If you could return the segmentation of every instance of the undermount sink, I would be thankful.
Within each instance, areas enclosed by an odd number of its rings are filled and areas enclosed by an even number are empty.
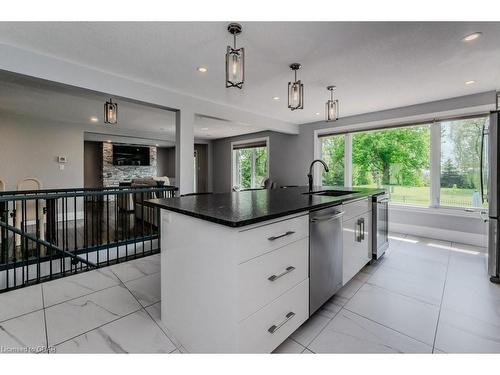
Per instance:
[[[340,196],[352,194],[357,193],[357,191],[334,190],[333,190],[324,190],[322,191],[308,192],[304,194],[324,195],[325,196]]]

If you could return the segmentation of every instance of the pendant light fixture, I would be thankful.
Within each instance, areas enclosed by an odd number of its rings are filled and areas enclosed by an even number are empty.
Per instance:
[[[111,99],[104,104],[104,123],[107,124],[116,124],[117,122],[118,110],[118,104],[112,102],[112,99]]]
[[[293,111],[297,109],[303,109],[304,93],[304,87],[300,80],[297,80],[297,70],[301,69],[301,64],[297,63],[294,63],[290,65],[291,70],[294,71],[294,82],[288,82],[288,107]]]
[[[245,56],[244,48],[236,48],[236,36],[242,32],[242,26],[237,23],[230,23],[227,29],[229,33],[233,35],[233,47],[227,45],[226,60],[226,88],[232,87],[236,87],[242,89],[244,81],[244,62]]]
[[[339,105],[338,100],[334,100],[334,91],[336,87],[332,85],[333,86],[328,86],[327,88],[330,92],[330,99],[326,102],[325,107],[325,121],[329,122],[338,120],[339,112]]]

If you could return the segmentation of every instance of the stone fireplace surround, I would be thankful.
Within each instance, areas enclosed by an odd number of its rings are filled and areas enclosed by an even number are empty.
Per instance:
[[[135,178],[153,177],[157,177],[157,148],[149,146],[150,152],[150,166],[119,166],[113,165],[113,144],[105,142],[103,144],[103,187],[118,186],[120,182],[129,181]]]

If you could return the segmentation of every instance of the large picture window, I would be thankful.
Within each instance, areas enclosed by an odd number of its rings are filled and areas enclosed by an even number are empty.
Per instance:
[[[429,156],[430,146],[430,125],[423,125],[356,133],[352,137],[352,166],[353,186],[386,188],[390,193],[391,201],[395,203],[424,206],[428,206],[430,202],[430,160]]]
[[[239,190],[261,188],[268,177],[268,143],[267,139],[261,139],[244,142],[245,143],[232,143],[232,167],[233,171],[232,176],[232,185],[234,190]]]
[[[430,207],[484,208],[480,198],[480,165],[482,133],[488,121],[487,115],[470,118],[456,119],[417,125],[333,135],[320,135],[318,141],[320,157],[326,161],[330,169],[329,173],[322,172],[322,185],[341,185],[357,187],[374,187],[385,188],[390,194],[391,203],[405,205]]]
[[[440,123],[441,133],[440,189],[439,200],[441,206],[449,206],[469,208],[479,208],[483,206],[480,195],[480,169],[481,145],[483,128],[489,120],[487,116],[486,117],[473,118],[450,121],[444,121]]]
[[[326,162],[329,167],[329,173],[323,170],[322,179],[322,186],[344,186],[344,169],[345,147],[345,135],[337,135],[325,137],[320,138],[322,159]]]

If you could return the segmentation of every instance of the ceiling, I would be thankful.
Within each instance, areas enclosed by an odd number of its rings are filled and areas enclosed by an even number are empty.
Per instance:
[[[79,88],[62,85],[47,81],[5,72],[0,72],[0,112],[8,114],[42,120],[56,123],[82,125],[86,126],[86,131],[112,134],[118,132],[141,132],[162,139],[175,140],[175,112],[118,98],[113,99],[119,106],[118,126],[105,126],[103,122],[103,106],[105,101],[110,99],[107,95]],[[225,120],[196,115],[195,120],[194,131],[196,139],[212,139],[253,132],[261,129],[235,124]]]
[[[500,88],[500,23],[444,22],[243,22],[243,34],[238,39],[237,45],[246,47],[246,81],[243,90],[224,88],[224,56],[226,45],[232,43],[224,22],[77,22],[35,22],[31,23],[0,23],[0,42],[39,52],[100,70],[163,87],[213,102],[227,105],[292,123],[306,123],[323,119],[324,102],[328,99],[327,85],[336,84],[342,116],[370,112],[497,89]],[[293,62],[303,63],[299,75],[305,86],[305,109],[298,111],[288,111],[286,100],[287,83],[293,76],[287,65]],[[462,37],[474,31],[484,32],[482,37],[470,43],[461,42]],[[197,71],[198,66],[208,67],[205,74]],[[475,84],[465,85],[467,80],[474,80]],[[281,100],[273,100],[273,96],[279,96]],[[240,126],[235,133],[244,131]]]

